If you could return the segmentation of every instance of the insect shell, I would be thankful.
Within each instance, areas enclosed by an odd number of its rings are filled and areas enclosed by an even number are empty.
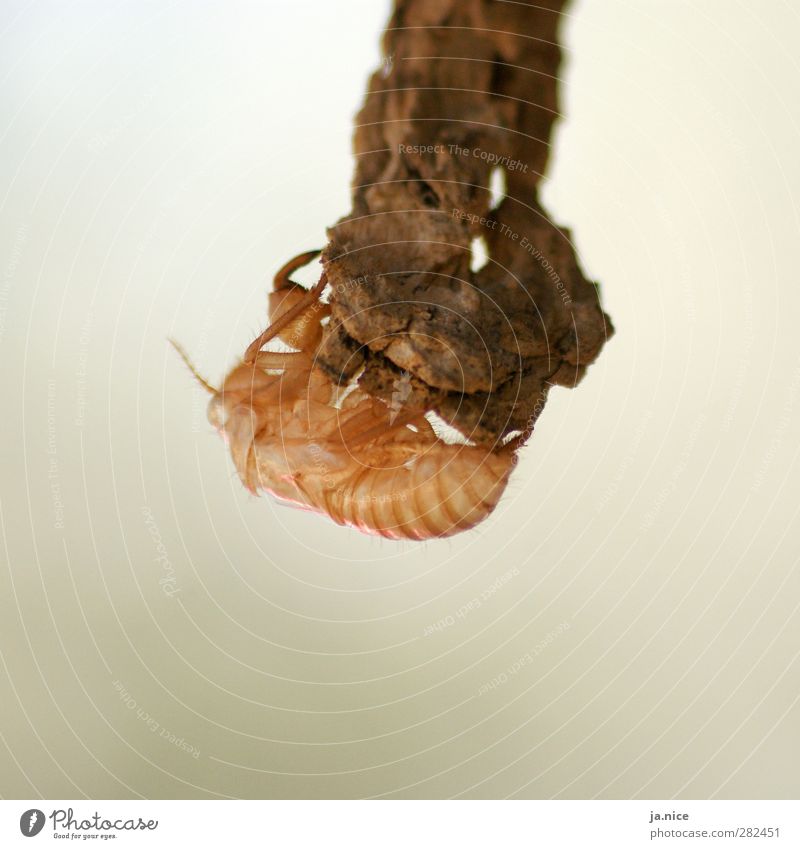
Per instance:
[[[480,446],[448,443],[439,438],[422,411],[398,412],[354,386],[341,403],[335,402],[341,390],[314,362],[323,335],[322,321],[331,310],[320,298],[326,285],[325,275],[311,291],[289,280],[290,273],[320,254],[316,251],[298,256],[277,273],[269,302],[270,326],[248,347],[242,362],[229,373],[219,391],[201,381],[213,395],[208,410],[209,421],[227,440],[240,479],[251,492],[266,491],[282,501],[326,515],[337,523],[389,538],[419,540],[447,537],[475,526],[492,512],[504,491],[515,462],[515,446],[507,445],[495,450]],[[295,350],[291,352],[261,350],[270,340],[277,338]]]

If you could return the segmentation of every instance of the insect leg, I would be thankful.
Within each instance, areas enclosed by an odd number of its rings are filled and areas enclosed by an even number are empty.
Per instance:
[[[307,369],[309,366],[309,360],[307,355],[302,352],[287,352],[259,351],[255,358],[255,365],[264,369],[284,369],[284,370],[303,365]]]
[[[274,291],[279,291],[297,284],[290,280],[289,275],[298,269],[308,264],[315,258],[321,254],[322,250],[312,250],[299,255],[286,263],[275,275],[273,283],[273,287]]]
[[[342,442],[350,446],[359,435],[372,430],[376,427],[384,428],[387,421],[375,412],[375,401],[365,401],[361,410],[357,409],[339,425],[339,436]]]
[[[312,289],[308,290],[305,296],[296,304],[284,313],[253,341],[246,351],[243,360],[247,364],[252,364],[255,360],[258,353],[265,344],[277,335],[282,329],[290,324],[316,301],[317,301],[328,283],[324,271],[319,281]]]
[[[438,436],[430,421],[426,418],[424,414],[420,414],[407,423],[412,424],[418,428],[419,435],[428,439],[437,440]]]
[[[410,423],[414,423],[419,416],[418,412],[398,415],[390,425],[387,421],[373,426],[347,440],[347,444],[348,448],[353,448],[368,443],[401,429],[405,428]]]

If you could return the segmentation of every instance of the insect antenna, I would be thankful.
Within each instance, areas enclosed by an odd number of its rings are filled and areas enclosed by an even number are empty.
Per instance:
[[[181,345],[171,338],[167,338],[169,342],[181,358],[199,384],[208,392],[215,395],[220,391],[213,387],[208,381],[203,378],[197,370],[186,352]]]

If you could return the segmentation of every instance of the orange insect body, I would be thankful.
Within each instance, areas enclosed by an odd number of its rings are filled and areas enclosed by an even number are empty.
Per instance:
[[[326,285],[324,276],[310,292],[288,280],[289,273],[318,254],[314,252],[297,257],[275,276],[275,290],[270,296],[270,327],[250,345],[242,363],[233,369],[209,404],[209,420],[227,438],[236,468],[244,484],[254,493],[264,489],[282,500],[328,515],[336,522],[390,538],[418,540],[449,536],[475,526],[490,514],[499,501],[515,463],[515,450],[509,444],[495,451],[479,446],[444,443],[420,410],[400,414],[355,386],[340,405],[335,402],[339,388],[313,361],[322,338],[322,319],[329,315],[329,306],[318,299]],[[286,353],[260,350],[271,338],[277,337],[298,351]]]

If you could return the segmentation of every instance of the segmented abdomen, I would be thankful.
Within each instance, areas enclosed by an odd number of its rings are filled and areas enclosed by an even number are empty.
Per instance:
[[[487,517],[496,506],[505,488],[514,464],[514,455],[509,449],[495,453],[479,447],[439,443],[427,447],[427,451],[408,464],[389,469],[360,466],[336,488],[322,488],[321,506],[336,522],[357,527],[361,530],[391,538],[420,540],[448,536],[473,527]]]
[[[320,400],[310,400],[308,394],[324,396],[328,382],[320,373],[301,369],[276,377],[250,367],[240,367],[231,373],[222,392],[211,399],[209,419],[226,435],[240,477],[251,492],[264,489],[280,499],[330,516],[335,522],[389,538],[417,540],[446,537],[474,527],[491,513],[499,501],[515,463],[515,453],[509,446],[494,452],[485,447],[447,443],[437,437],[431,426],[421,419],[413,430],[406,426],[390,427],[387,410],[368,399],[355,396],[348,408],[339,410]],[[282,387],[293,400],[281,402]],[[317,387],[312,377],[322,382]]]

